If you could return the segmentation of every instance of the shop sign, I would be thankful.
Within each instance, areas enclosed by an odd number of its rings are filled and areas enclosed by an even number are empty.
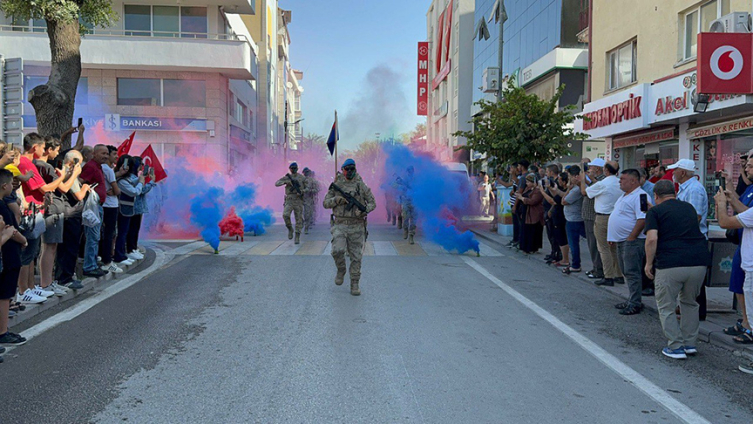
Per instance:
[[[428,113],[428,99],[429,57],[429,42],[418,42],[418,60],[417,73],[418,77],[417,86],[417,114],[420,116],[426,116]]]
[[[707,126],[689,129],[687,133],[689,139],[695,139],[714,136],[743,130],[753,129],[753,117],[749,117],[738,120]]]
[[[753,94],[753,67],[751,63],[753,59],[753,33],[699,33],[698,38],[698,52],[699,92],[706,94]]]
[[[650,102],[653,112],[649,122],[654,123],[671,120],[696,114],[694,110],[695,100],[697,93],[697,72],[694,70],[686,74],[652,85],[650,89]],[[716,94],[710,96],[707,112],[732,107],[750,102],[750,98],[744,95],[734,94]]]
[[[147,117],[136,117],[122,116],[118,114],[106,114],[105,119],[104,126],[106,130],[111,131],[143,130],[162,131],[193,131],[202,132],[207,131],[206,119],[179,118]]]
[[[613,148],[624,148],[626,147],[643,145],[662,141],[676,139],[674,126],[669,128],[666,128],[632,135],[623,137],[615,137],[613,140]]]
[[[449,102],[445,101],[434,111],[434,116],[438,119],[442,118],[448,114],[448,103]]]
[[[646,100],[649,84],[641,84],[629,90],[586,104],[583,115],[586,119],[582,119],[582,130],[593,138],[607,137],[640,129],[647,127],[647,104]]]

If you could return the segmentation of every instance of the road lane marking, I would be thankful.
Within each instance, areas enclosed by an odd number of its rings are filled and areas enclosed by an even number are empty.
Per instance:
[[[237,242],[232,244],[227,248],[219,252],[221,256],[234,256],[241,255],[255,246],[261,242],[258,241],[250,241],[246,242]]]
[[[295,253],[296,255],[313,256],[318,256],[322,255],[327,245],[328,241],[309,241],[302,244],[300,249]]]
[[[390,241],[374,241],[375,256],[397,256],[398,254],[395,248]]]
[[[408,241],[396,241],[392,243],[399,255],[400,256],[427,256],[426,252],[422,248],[419,244],[409,244]]]
[[[561,332],[576,343],[587,352],[652,399],[657,402],[684,422],[690,424],[712,424],[710,422],[687,406],[670,395],[642,375],[583,335],[554,316],[510,286],[497,278],[472,259],[462,255],[461,259],[469,266],[495,284],[520,303]]]
[[[364,245],[363,256],[373,256],[375,255],[375,251],[374,247],[373,242],[369,242],[367,241]]]
[[[285,242],[284,242],[276,249],[269,254],[275,256],[289,256],[293,255],[297,252],[301,245],[299,244],[295,244],[290,240]]]
[[[248,251],[247,250],[246,255],[269,255],[273,251],[279,247],[283,242],[281,239],[280,241],[276,241],[262,242],[258,244]]]
[[[136,274],[131,275],[106,288],[90,297],[81,301],[67,309],[66,309],[23,331],[23,335],[27,340],[31,340],[36,337],[64,322],[72,320],[86,312],[90,309],[109,298],[129,288],[160,269],[164,265],[168,263],[175,257],[173,252],[166,253],[161,250],[155,249],[156,257],[152,265]],[[9,352],[16,347],[7,347],[5,351]]]

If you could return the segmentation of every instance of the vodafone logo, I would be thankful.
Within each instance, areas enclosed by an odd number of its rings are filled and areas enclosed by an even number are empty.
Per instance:
[[[739,76],[743,69],[744,61],[742,54],[737,48],[729,45],[724,45],[717,48],[712,54],[710,60],[710,67],[713,75],[722,80],[728,81],[734,79]]]

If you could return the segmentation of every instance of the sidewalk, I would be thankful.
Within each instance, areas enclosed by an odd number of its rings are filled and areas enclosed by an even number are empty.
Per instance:
[[[79,290],[71,290],[63,296],[59,297],[55,296],[50,297],[44,302],[40,304],[25,304],[26,308],[24,311],[20,311],[13,317],[9,319],[8,327],[12,328],[50,309],[78,298],[91,291],[100,288],[110,281],[128,277],[134,273],[144,262],[148,265],[153,262],[155,256],[153,252],[147,249],[139,250],[145,255],[145,259],[135,262],[131,266],[123,267],[124,273],[117,275],[109,273],[102,277],[98,278],[83,278],[81,264],[77,264],[77,278],[81,279],[82,283],[84,287]]]
[[[710,343],[749,358],[753,361],[753,347],[736,344],[731,337],[724,334],[723,329],[734,325],[740,314],[732,309],[733,294],[726,288],[720,287],[706,287],[708,308],[707,319],[700,323],[699,334],[699,341]],[[586,276],[585,272],[592,269],[592,263],[586,242],[581,239],[581,260],[583,272],[566,275],[562,274],[562,278],[575,278],[590,285],[595,289],[607,290],[627,300],[629,296],[627,284],[618,284],[613,287],[595,286],[594,281]],[[512,237],[503,236],[491,231],[489,223],[485,225],[472,225],[469,229],[486,243],[490,243],[496,249],[505,252],[510,252],[511,256],[518,255],[523,258],[524,254],[506,247]],[[556,269],[559,273],[560,268],[546,265],[543,258],[552,250],[544,232],[544,245],[540,255],[532,255],[531,258],[534,263],[539,262],[541,267]],[[644,297],[643,301],[646,308],[657,312],[656,302],[653,297]]]

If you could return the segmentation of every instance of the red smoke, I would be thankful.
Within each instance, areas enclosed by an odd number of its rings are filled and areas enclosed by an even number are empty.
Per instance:
[[[235,212],[235,207],[231,207],[225,217],[219,222],[220,232],[223,235],[227,235],[230,237],[240,237],[243,241],[244,231],[244,225],[243,221]]]

